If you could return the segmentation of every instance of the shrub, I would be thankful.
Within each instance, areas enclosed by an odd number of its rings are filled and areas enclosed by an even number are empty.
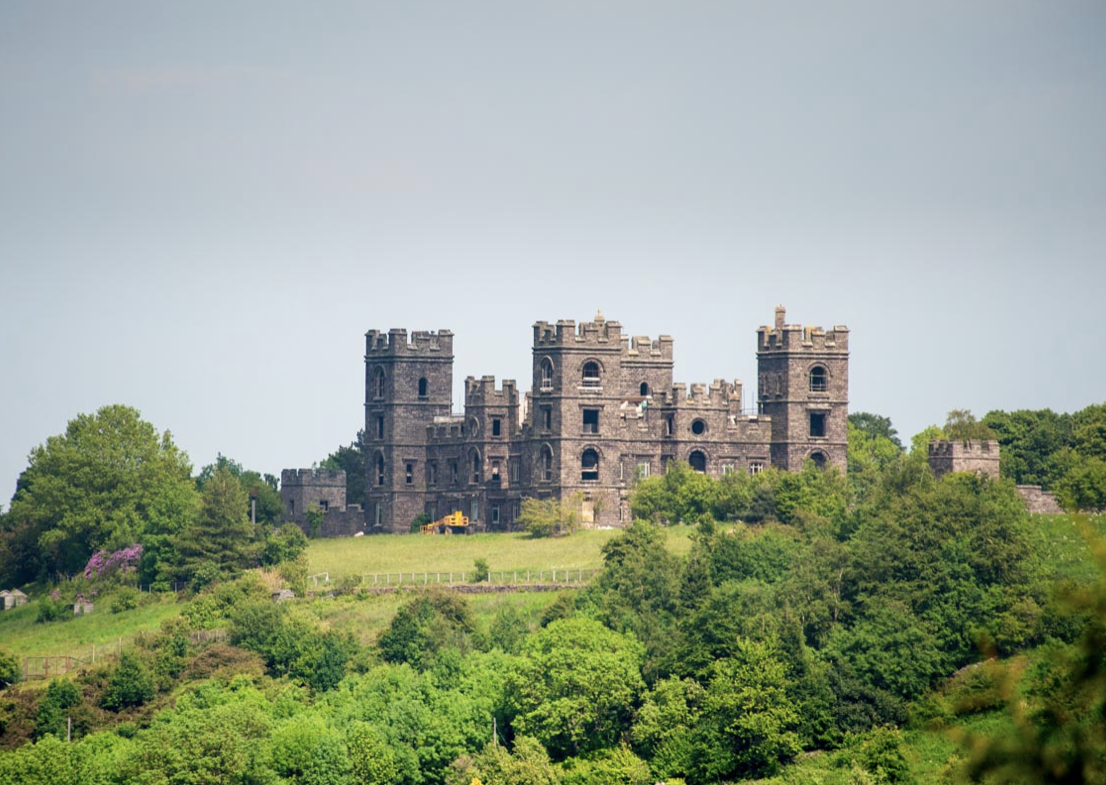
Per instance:
[[[137,589],[133,587],[120,587],[116,592],[113,598],[111,609],[113,614],[135,609],[137,606],[141,597],[141,592]]]
[[[482,558],[479,558],[474,561],[475,571],[473,578],[473,582],[487,582],[489,579],[489,564],[487,560]]]
[[[117,711],[123,708],[138,706],[152,699],[155,694],[155,686],[153,677],[142,661],[135,654],[125,651],[121,653],[118,665],[109,677],[108,685],[101,698],[101,704],[104,708]]]

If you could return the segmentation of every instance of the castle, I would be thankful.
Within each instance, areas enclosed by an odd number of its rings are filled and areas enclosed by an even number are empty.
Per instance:
[[[367,532],[407,532],[414,517],[426,512],[433,520],[459,509],[479,528],[498,530],[514,528],[524,498],[581,499],[580,517],[587,524],[616,526],[630,523],[628,496],[636,479],[663,472],[671,461],[686,461],[693,469],[716,477],[732,471],[756,473],[769,465],[795,471],[807,460],[846,469],[848,394],[848,329],[838,325],[831,330],[786,323],[785,308],[776,307],[774,324],[757,329],[758,391],[755,413],[743,410],[743,389],[740,381],[688,385],[673,382],[673,339],[625,336],[619,323],[602,317],[576,325],[573,320],[534,323],[531,388],[522,399],[515,380],[467,377],[462,415],[452,413],[453,334],[449,331],[370,330],[366,335],[364,452],[368,460],[365,509],[345,505],[344,472],[288,470],[282,473],[282,495],[288,517],[305,526],[309,506],[326,513],[320,535],[354,534],[360,521]]]

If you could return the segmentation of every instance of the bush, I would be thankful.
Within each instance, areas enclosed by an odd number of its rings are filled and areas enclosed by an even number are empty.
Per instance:
[[[76,684],[67,678],[62,678],[51,682],[39,703],[35,721],[34,738],[40,739],[48,734],[52,734],[62,739],[66,738],[68,726],[67,718],[71,716],[71,710],[80,706],[82,702],[81,690]]]
[[[44,623],[60,620],[64,621],[72,617],[72,609],[68,602],[62,601],[56,589],[51,595],[40,600],[38,606],[38,613],[35,622]]]
[[[108,685],[101,698],[101,705],[107,709],[117,711],[124,708],[138,706],[152,699],[155,694],[155,686],[153,677],[143,662],[135,654],[125,651],[121,653],[118,665],[109,678]]]
[[[474,561],[475,571],[473,578],[473,582],[477,583],[482,582],[487,582],[489,579],[489,564],[486,559],[479,558]]]
[[[5,689],[18,681],[20,674],[20,668],[18,660],[12,653],[5,649],[0,648],[0,690]]]
[[[113,598],[111,609],[113,614],[135,609],[138,605],[142,593],[137,589],[133,587],[120,587],[116,592]]]

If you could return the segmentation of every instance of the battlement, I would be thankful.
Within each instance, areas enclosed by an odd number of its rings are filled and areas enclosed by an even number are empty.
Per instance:
[[[453,349],[453,333],[445,329],[435,331],[413,331],[409,338],[406,330],[402,328],[392,328],[386,332],[370,329],[366,334],[366,356],[400,356],[423,355],[441,355],[451,357]]]
[[[620,345],[622,340],[620,322],[606,320],[599,311],[593,321],[580,323],[578,328],[574,320],[558,320],[554,326],[541,320],[533,325],[534,333],[534,347],[554,347],[599,346]]]
[[[467,377],[465,381],[465,405],[506,406],[517,405],[518,401],[517,383],[509,378],[502,381],[502,387],[497,390],[495,376],[485,375],[478,380],[472,376]]]
[[[449,417],[435,417],[433,423],[427,426],[427,439],[429,444],[463,443],[466,438],[464,431],[464,417]]]
[[[928,461],[935,474],[939,477],[948,472],[973,472],[999,478],[1000,447],[996,440],[954,440],[932,440],[928,447]]]
[[[661,335],[655,342],[646,336],[621,336],[623,358],[664,360],[672,361],[674,340],[671,336]]]
[[[819,326],[809,327],[793,324],[785,324],[786,310],[782,305],[775,308],[775,318],[774,327],[762,326],[758,328],[758,352],[784,351],[789,352],[805,351],[818,352],[827,351],[848,352],[848,327],[838,325],[828,332]]]
[[[346,470],[320,469],[303,468],[305,469],[284,469],[281,473],[281,488],[288,486],[309,485],[321,486],[326,485],[341,485],[344,489],[346,482]]]
[[[736,380],[731,383],[721,379],[716,379],[709,385],[702,383],[694,383],[690,385],[690,394],[685,383],[674,383],[671,395],[664,396],[664,403],[678,407],[729,408],[735,402],[740,412],[743,389],[742,381]]]

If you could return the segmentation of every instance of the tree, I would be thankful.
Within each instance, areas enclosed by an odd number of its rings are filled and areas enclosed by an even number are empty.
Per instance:
[[[898,436],[897,431],[892,425],[890,418],[866,412],[855,412],[848,415],[848,425],[871,439],[885,439],[892,443],[899,451],[903,451],[904,447]]]
[[[267,473],[263,475],[256,471],[243,469],[242,464],[219,453],[215,462],[204,466],[196,477],[196,483],[198,490],[202,491],[208,482],[219,469],[224,469],[234,476],[246,492],[248,500],[254,500],[256,507],[256,519],[258,523],[274,526],[280,525],[284,513],[280,495],[278,479],[273,475]]]
[[[531,636],[525,644],[523,661],[507,679],[508,700],[516,733],[535,737],[556,759],[580,755],[614,745],[628,728],[638,696],[645,690],[640,670],[643,648],[633,639],[617,634],[592,619],[578,617],[556,621]]]
[[[348,755],[352,770],[352,781],[357,785],[393,785],[399,780],[400,770],[396,763],[394,754],[381,733],[369,723],[359,722],[350,727],[347,737]]]
[[[187,456],[176,447],[168,431],[160,433],[149,423],[142,420],[137,410],[120,404],[101,407],[94,415],[81,415],[70,421],[64,434],[52,437],[31,451],[29,467],[21,474],[5,527],[6,546],[20,556],[19,562],[5,563],[3,579],[20,584],[35,578],[41,571],[78,572],[97,549],[113,551],[135,542],[142,543],[152,564],[165,555],[169,537],[181,531],[194,516],[198,501]]]
[[[475,624],[467,601],[461,596],[443,591],[432,591],[421,594],[400,607],[386,630],[379,636],[378,643],[382,658],[387,662],[399,663],[406,662],[419,670],[426,670],[434,664],[437,654],[447,647],[467,649],[467,638],[475,631]]]
[[[11,686],[19,679],[20,673],[20,669],[18,660],[11,652],[4,648],[0,648],[0,691],[4,690]]]
[[[109,678],[107,687],[101,698],[101,705],[105,708],[118,711],[123,708],[139,706],[153,698],[156,691],[153,677],[143,662],[130,652],[124,651],[120,656],[118,665]]]
[[[576,493],[562,502],[554,498],[543,499],[525,498],[522,503],[518,523],[535,538],[570,535],[575,531],[579,525],[582,494]]]
[[[366,457],[363,445],[364,433],[362,429],[350,445],[341,447],[319,463],[322,468],[337,470],[342,470],[346,471],[347,504],[363,504],[366,481]]]
[[[977,420],[970,410],[964,409],[955,409],[948,412],[946,423],[943,429],[948,439],[965,441],[976,440],[982,441],[996,438],[996,434],[985,424]]]
[[[189,577],[204,563],[214,564],[222,573],[229,574],[247,567],[253,554],[254,529],[247,516],[247,496],[240,483],[230,470],[224,467],[216,469],[203,486],[201,512],[195,519],[176,539],[178,572],[179,577]]]
[[[49,734],[51,734],[61,739],[66,739],[68,735],[68,718],[74,710],[82,705],[82,696],[80,688],[67,678],[52,680],[39,703],[36,717],[34,736],[37,740]]]

